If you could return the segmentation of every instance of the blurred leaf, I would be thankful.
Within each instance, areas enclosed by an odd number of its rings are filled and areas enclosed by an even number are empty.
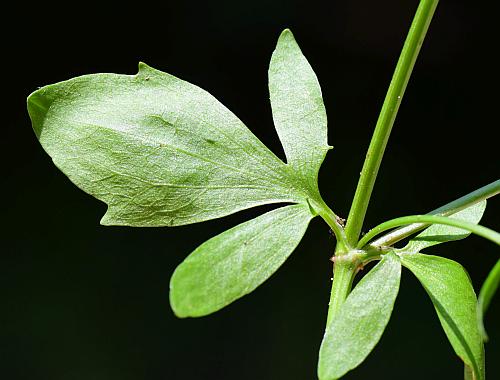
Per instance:
[[[380,339],[390,318],[399,289],[401,269],[400,261],[394,254],[389,253],[363,278],[350,294],[326,330],[320,350],[318,369],[319,380],[330,380],[337,379],[363,362],[368,355],[376,345]]]
[[[455,227],[439,224],[433,224],[422,232],[410,240],[406,247],[405,247],[400,251],[408,252],[412,252],[416,253],[428,247],[446,242],[463,239],[469,236],[472,232]],[[454,214],[449,215],[449,217],[466,221],[472,223],[478,224],[486,208],[486,200],[484,200]]]
[[[473,372],[474,378],[478,380],[484,379],[484,350],[482,338],[480,333],[476,310],[477,300],[469,276],[459,263],[442,257],[426,255],[418,253],[401,253],[400,257],[403,264],[417,277],[428,293],[434,305],[443,328],[450,342],[456,353]]]
[[[153,226],[171,226],[193,223],[224,216],[246,208],[264,204],[283,202],[306,203],[307,198],[320,197],[317,191],[309,192],[310,186],[299,179],[293,169],[281,161],[252,134],[242,122],[206,91],[173,76],[151,68],[141,62],[138,75],[96,74],[83,76],[41,88],[28,97],[28,108],[34,129],[42,145],[58,167],[80,188],[108,204],[108,209],[101,222],[108,225]],[[318,164],[314,153],[311,157],[304,153],[301,164],[307,167]]]
[[[175,314],[180,317],[194,317],[206,315],[221,309],[235,300],[251,292],[273,274],[283,263],[297,246],[305,232],[309,222],[313,217],[307,205],[291,205],[274,210],[226,231],[202,244],[178,266],[171,279],[170,286],[170,301]]]
[[[492,298],[496,292],[500,284],[500,260],[498,260],[492,270],[491,270],[481,288],[480,293],[478,299],[478,317],[483,338],[486,342],[488,339],[484,325],[484,316],[488,308]]]
[[[274,122],[287,157],[287,162],[309,183],[312,188],[316,187],[318,172],[327,152],[331,148],[327,142],[327,118],[319,83],[315,74],[309,63],[303,55],[290,30],[286,29],[281,34],[271,60],[269,70],[269,89]]]

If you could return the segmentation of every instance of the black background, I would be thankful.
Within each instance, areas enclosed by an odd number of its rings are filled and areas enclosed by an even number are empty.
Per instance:
[[[267,66],[281,29],[290,27],[320,80],[329,119],[329,142],[334,146],[320,172],[320,187],[324,197],[340,215],[346,216],[372,130],[400,50],[418,1],[268,1],[170,2],[107,5],[86,3],[24,5],[3,13],[3,80],[2,179],[0,281],[0,377],[7,379],[107,380],[112,379],[313,379],[326,316],[334,242],[323,222],[315,220],[295,253],[273,277],[252,294],[214,315],[199,319],[176,320],[168,305],[169,276],[186,255],[202,242],[229,227],[263,212],[259,208],[211,222],[177,228],[139,229],[98,226],[106,206],[74,187],[54,166],[35,139],[25,107],[26,96],[37,87],[87,73],[102,72],[135,73],[139,60],[207,89],[237,115],[280,157],[284,157],[273,127],[267,89]],[[442,1],[438,8],[399,113],[368,212],[365,229],[391,217],[428,211],[490,182],[498,177],[497,64],[493,53],[498,47],[498,33],[488,19],[493,10],[470,1]],[[379,345],[361,367],[345,376],[349,379],[384,378],[457,379],[463,367],[449,345],[425,292],[406,270],[392,319]],[[441,245],[428,251],[460,261],[469,272],[477,290],[498,256],[498,247],[473,236],[465,241]],[[486,320],[491,342],[486,346],[488,378],[500,378],[500,299],[497,294]],[[498,199],[491,201],[481,224],[499,229]]]

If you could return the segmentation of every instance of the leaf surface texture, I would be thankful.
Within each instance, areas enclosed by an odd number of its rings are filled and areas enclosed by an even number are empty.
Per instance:
[[[332,321],[327,327],[320,350],[318,369],[319,380],[331,380],[338,379],[363,362],[379,341],[385,329],[390,318],[399,289],[401,270],[401,264],[396,255],[389,253],[362,279],[349,295]]]
[[[297,204],[276,209],[224,232],[202,244],[181,263],[173,274],[170,284],[170,302],[176,315],[182,317],[194,317],[206,315],[218,310],[252,291],[272,275],[283,263],[297,246],[304,234],[310,221],[314,216],[307,205]]]
[[[107,204],[108,209],[101,223],[108,225],[153,226],[170,226],[188,224],[221,217],[257,205],[282,202],[306,203],[306,199],[319,195],[310,193],[291,168],[280,160],[257,139],[242,122],[210,94],[196,86],[140,63],[138,75],[96,74],[83,76],[42,88],[28,97],[28,107],[35,131],[42,145],[58,167],[79,187]]]
[[[480,380],[484,379],[484,350],[482,336],[480,332],[477,311],[477,299],[469,277],[464,268],[458,262],[441,257],[415,253],[408,254],[400,254],[402,264],[406,267],[418,278],[430,297],[435,308],[442,326],[452,346],[456,353],[472,371],[475,379]]]

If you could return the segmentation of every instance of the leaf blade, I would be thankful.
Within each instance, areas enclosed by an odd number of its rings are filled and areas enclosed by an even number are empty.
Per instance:
[[[170,283],[170,301],[175,314],[180,317],[198,317],[213,313],[252,291],[271,276],[289,256],[299,243],[313,217],[308,206],[299,204],[276,209],[224,232],[204,243],[189,255],[184,262],[179,265],[172,276]]]
[[[464,239],[469,236],[471,232],[455,227],[438,224],[434,224],[425,229],[419,234],[411,239],[401,251],[418,253],[423,249],[446,242]],[[486,207],[487,201],[483,200],[465,209],[448,216],[452,218],[464,220],[473,223],[478,224],[481,219]]]
[[[274,123],[285,152],[288,164],[301,173],[304,178],[308,179],[311,185],[315,187],[319,169],[330,147],[327,142],[327,117],[318,80],[312,68],[302,53],[290,30],[286,29],[281,33],[271,59],[269,70],[269,89]]]
[[[399,289],[401,270],[401,265],[398,258],[390,252],[363,278],[350,294],[334,319],[327,328],[320,350],[318,369],[318,376],[320,380],[332,380],[337,379],[363,362],[378,342],[390,318]]]
[[[108,210],[102,220],[102,224],[145,226],[182,225],[216,218],[258,205],[283,202],[305,202],[307,196],[294,178],[293,172],[271,152],[245,127],[241,121],[212,96],[200,88],[140,63],[138,75],[96,74],[83,76],[48,86],[34,92],[28,99],[28,108],[34,129],[42,145],[58,167],[80,188],[108,204]]]
[[[476,296],[468,275],[464,268],[457,262],[441,257],[415,253],[402,253],[400,256],[402,264],[416,276],[428,293],[435,308],[444,331],[456,353],[473,372],[476,379],[480,380],[484,379],[484,351],[482,337],[480,332],[476,309],[477,305]]]

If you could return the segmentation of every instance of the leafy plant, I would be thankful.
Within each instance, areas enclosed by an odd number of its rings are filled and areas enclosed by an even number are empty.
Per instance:
[[[421,0],[402,51],[373,135],[345,227],[343,222],[322,199],[318,187],[318,171],[330,147],[327,141],[327,118],[318,80],[289,30],[283,30],[271,59],[269,70],[269,89],[274,122],[286,154],[285,164],[258,140],[242,122],[211,95],[198,87],[140,63],[137,75],[96,74],[83,76],[41,88],[28,97],[28,110],[38,139],[57,167],[79,187],[107,204],[109,208],[100,222],[105,225],[147,226],[178,226],[222,217],[244,209],[266,204],[286,204],[224,232],[201,245],[175,270],[170,283],[170,303],[178,317],[199,317],[215,312],[254,290],[276,271],[298,245],[312,219],[318,215],[329,225],[336,237],[333,283],[325,333],[319,354],[318,375],[321,380],[338,379],[361,363],[377,344],[389,320],[398,293],[402,266],[410,270],[419,280],[429,295],[445,333],[458,356],[465,362],[465,377],[484,380],[483,316],[500,281],[500,264],[496,265],[484,285],[478,302],[466,270],[455,261],[420,252],[434,245],[464,238],[472,232],[500,245],[500,234],[478,225],[486,206],[486,199],[500,193],[500,179],[427,214],[402,217],[380,224],[360,238],[361,229],[385,148],[410,75],[438,1]],[[351,291],[354,278],[360,268],[370,261],[379,262]],[[402,249],[394,245],[407,237],[412,237]]]

